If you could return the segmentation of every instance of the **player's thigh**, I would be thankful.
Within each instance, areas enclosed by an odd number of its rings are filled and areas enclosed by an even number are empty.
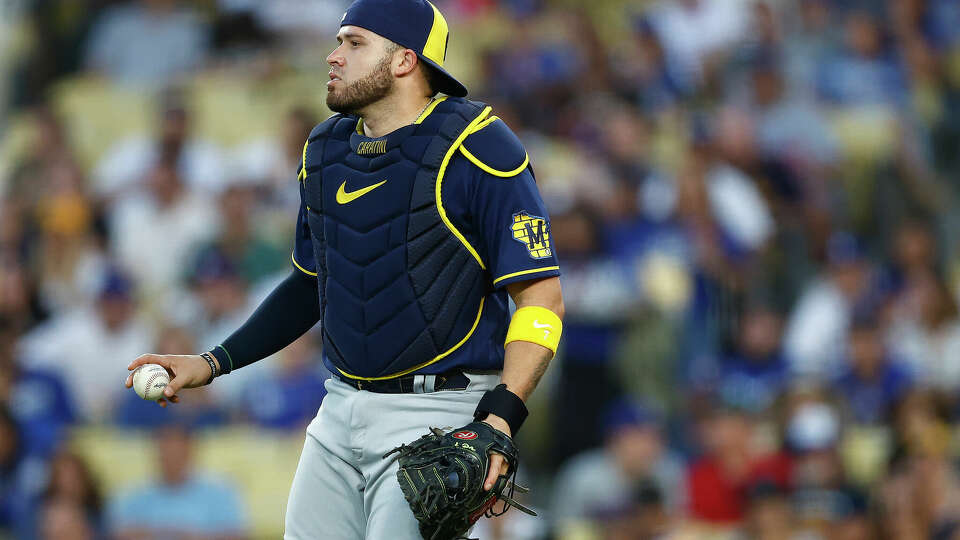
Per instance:
[[[322,445],[312,436],[307,434],[304,446],[289,494],[285,522],[285,540],[306,540],[321,539],[356,540],[364,538],[365,521],[363,491],[364,482],[361,474]]]
[[[397,465],[392,466],[368,486],[365,501],[366,509],[368,514],[366,526],[366,540],[390,539],[405,540],[421,539],[417,521],[404,497],[396,478]]]

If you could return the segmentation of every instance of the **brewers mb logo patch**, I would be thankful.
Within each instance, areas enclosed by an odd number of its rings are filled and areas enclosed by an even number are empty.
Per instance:
[[[531,257],[535,259],[541,259],[550,257],[552,253],[549,229],[549,225],[545,218],[537,216],[530,215],[524,212],[513,214],[513,221],[511,225],[511,230],[513,235],[513,239],[525,245]]]

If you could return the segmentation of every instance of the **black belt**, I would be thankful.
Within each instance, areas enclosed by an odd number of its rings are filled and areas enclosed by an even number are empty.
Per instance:
[[[337,379],[356,389],[379,393],[426,393],[445,390],[462,390],[466,389],[470,381],[467,375],[459,371],[433,375],[410,375],[382,380],[362,380],[349,378],[339,373],[333,374]]]

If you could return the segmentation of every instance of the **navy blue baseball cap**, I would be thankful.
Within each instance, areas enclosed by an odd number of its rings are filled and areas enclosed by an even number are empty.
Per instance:
[[[401,46],[415,51],[421,60],[439,73],[440,87],[434,89],[451,96],[462,97],[467,95],[467,88],[443,68],[449,38],[448,25],[439,10],[427,0],[356,0],[348,8],[341,21],[341,26],[357,26],[373,32]]]

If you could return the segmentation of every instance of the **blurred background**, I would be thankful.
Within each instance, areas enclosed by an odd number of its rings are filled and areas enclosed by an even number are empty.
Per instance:
[[[531,402],[532,414],[520,435],[521,477],[540,519],[515,511],[480,523],[473,536],[509,539],[960,539],[960,399],[960,3],[955,0],[436,0],[453,29],[447,66],[520,135],[530,154],[552,221],[567,314],[562,348]],[[125,365],[141,353],[194,353],[211,348],[237,327],[289,269],[297,202],[296,168],[307,132],[327,115],[323,82],[345,0],[7,0],[0,2],[0,539],[277,538],[305,427],[324,396],[319,340],[312,332],[273,357],[184,394],[182,404],[164,410],[124,389]]]

